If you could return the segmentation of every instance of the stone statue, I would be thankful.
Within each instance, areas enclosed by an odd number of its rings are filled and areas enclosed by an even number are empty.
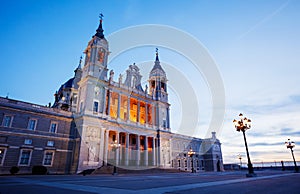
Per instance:
[[[110,73],[109,81],[111,81],[109,82],[113,81],[114,72],[115,71],[111,70]]]
[[[123,78],[122,74],[119,74],[119,84],[122,84],[122,80]]]
[[[148,94],[148,87],[146,83],[145,90],[145,94]]]
[[[95,147],[93,146],[92,145],[89,149],[89,161],[94,162],[95,160]]]

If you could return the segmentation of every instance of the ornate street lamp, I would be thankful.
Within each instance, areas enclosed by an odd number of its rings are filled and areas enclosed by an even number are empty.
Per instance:
[[[250,158],[247,144],[245,132],[246,130],[251,128],[251,120],[245,117],[244,118],[242,113],[239,114],[240,119],[239,120],[235,120],[234,118],[233,122],[237,131],[239,132],[242,131],[243,133],[244,140],[245,144],[246,150],[248,161],[248,174],[245,175],[248,177],[252,177],[257,175],[254,172],[254,171]]]
[[[112,175],[117,175],[118,174],[117,171],[117,165],[116,167],[117,163],[117,150],[121,145],[117,143],[117,140],[115,140],[115,141],[111,143],[112,149],[113,152],[114,150],[115,154],[115,162]]]
[[[195,151],[191,150],[193,149],[191,147],[190,150],[188,152],[188,156],[191,157],[192,173],[195,173],[194,169],[193,158],[194,154],[195,156]]]
[[[286,141],[285,144],[288,150],[289,149],[290,149],[292,154],[293,159],[295,167],[295,172],[299,172],[299,168],[298,167],[294,156],[293,149],[295,146],[295,144],[292,140],[291,142],[289,138],[287,143]]]

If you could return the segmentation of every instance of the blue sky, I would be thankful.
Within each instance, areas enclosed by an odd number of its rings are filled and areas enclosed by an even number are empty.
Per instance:
[[[242,154],[245,162],[245,151],[242,134],[235,132],[232,121],[241,112],[253,120],[253,126],[247,133],[251,158],[254,162],[269,161],[291,160],[290,154],[284,146],[283,142],[290,138],[300,145],[300,132],[299,128],[300,112],[300,90],[299,86],[300,58],[300,22],[300,2],[295,0],[210,1],[84,1],[26,0],[28,1],[3,1],[0,10],[0,38],[1,48],[0,95],[16,99],[44,105],[53,102],[53,95],[60,85],[73,76],[73,70],[77,67],[79,58],[98,26],[98,16],[101,11],[104,15],[104,33],[107,35],[127,27],[146,24],[161,24],[171,26],[187,32],[200,41],[207,49],[217,64],[222,76],[226,95],[226,112],[223,127],[217,135],[222,143],[224,162],[238,162],[237,155]],[[198,132],[194,135],[203,137],[211,116],[210,94],[204,79],[193,74],[193,68],[184,68],[189,62],[179,57],[174,61],[172,54],[177,55],[166,49],[160,49],[161,60],[167,63],[179,63],[174,65],[186,75],[197,93],[199,110]],[[111,63],[110,67],[115,69],[118,74],[125,70],[129,64],[154,60],[154,48],[148,47],[127,52]],[[178,101],[174,96],[170,98],[173,109],[171,118],[179,117],[175,112]],[[300,160],[300,150],[296,144],[295,153],[296,158]]]

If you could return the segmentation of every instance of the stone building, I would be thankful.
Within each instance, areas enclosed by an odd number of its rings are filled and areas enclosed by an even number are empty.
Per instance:
[[[125,79],[121,74],[115,79],[114,71],[108,69],[109,44],[104,35],[102,25],[102,19],[95,34],[89,42],[85,51],[85,59],[82,67],[81,61],[76,69],[74,77],[63,84],[55,94],[55,101],[52,108],[41,107],[31,104],[27,105],[36,108],[32,113],[37,112],[44,124],[48,123],[48,128],[44,126],[32,131],[28,130],[29,123],[24,132],[24,137],[32,133],[47,133],[45,137],[33,136],[38,139],[31,142],[45,141],[49,138],[59,138],[62,132],[61,144],[55,143],[58,147],[52,157],[52,163],[56,165],[56,156],[63,150],[65,159],[57,158],[57,163],[62,160],[61,165],[65,167],[66,172],[77,173],[87,169],[94,169],[108,165],[116,165],[129,169],[140,169],[156,167],[165,168],[175,168],[183,170],[194,170],[199,171],[203,170],[218,171],[223,170],[222,154],[219,141],[214,132],[210,139],[203,139],[172,133],[170,127],[170,105],[168,99],[167,75],[160,63],[158,51],[156,53],[153,68],[149,73],[148,84],[143,87],[141,83],[142,76],[137,65],[133,64],[128,67]],[[10,148],[10,143],[2,145],[3,153],[2,157],[5,167]],[[2,120],[1,133],[10,128],[6,123],[6,109],[0,112]],[[60,133],[51,133],[52,122],[56,122]],[[48,146],[36,149],[46,154]],[[7,99],[2,99],[4,105],[11,102]],[[29,156],[36,152],[35,146]],[[15,146],[22,150],[19,142]],[[25,121],[17,121],[24,125]],[[43,114],[38,110],[45,110]],[[59,122],[65,121],[64,125]],[[22,157],[22,152],[18,156]],[[43,165],[41,160],[39,165]],[[12,163],[9,165],[17,165]]]
[[[0,174],[2,173],[7,174],[12,166],[18,166],[20,170],[20,173],[30,173],[32,167],[43,165],[47,167],[49,173],[68,173],[72,171],[74,172],[77,166],[74,155],[76,154],[76,142],[79,142],[79,137],[75,128],[72,113],[57,109],[14,100],[0,97],[0,120],[1,124],[0,129]]]

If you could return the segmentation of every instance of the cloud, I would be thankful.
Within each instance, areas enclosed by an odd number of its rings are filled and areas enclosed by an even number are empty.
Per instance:
[[[284,144],[282,142],[268,143],[264,142],[261,142],[257,143],[251,143],[248,145],[252,147],[253,146],[279,146],[277,145],[281,146]]]
[[[221,140],[222,144],[222,150],[224,154],[223,158],[225,163],[235,162],[237,161],[236,157],[237,153],[245,153],[244,140],[243,142],[242,134],[235,131],[232,121],[234,118],[238,118],[238,115],[241,111],[247,117],[252,120],[252,128],[246,131],[246,136],[251,157],[255,161],[291,160],[290,155],[287,151],[284,143],[290,137],[296,144],[300,143],[300,129],[298,131],[300,114],[300,97],[299,93],[288,93],[285,95],[277,96],[270,93],[268,96],[257,93],[256,95],[247,99],[245,105],[231,106],[227,111]],[[300,155],[295,151],[295,157],[300,159]]]
[[[290,97],[291,101],[295,103],[300,104],[300,95],[291,95]]]

